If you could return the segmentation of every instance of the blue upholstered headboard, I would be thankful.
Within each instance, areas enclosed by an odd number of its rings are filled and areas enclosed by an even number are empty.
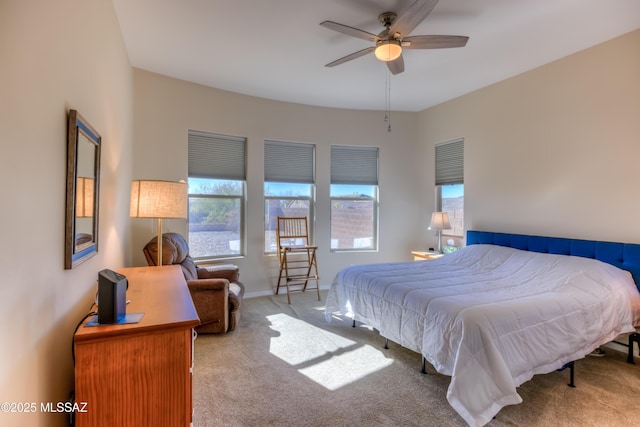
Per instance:
[[[469,230],[467,234],[466,244],[492,244],[530,251],[555,254],[578,256],[597,259],[628,271],[631,273],[638,289],[640,290],[640,244],[634,244],[607,242],[562,238],[501,233]]]

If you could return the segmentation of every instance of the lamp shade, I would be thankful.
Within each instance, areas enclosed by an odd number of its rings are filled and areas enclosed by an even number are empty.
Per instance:
[[[429,229],[433,230],[452,229],[449,221],[448,213],[444,212],[433,212]]]
[[[178,182],[154,180],[135,180],[131,182],[130,217],[145,218],[187,218],[187,201],[188,197],[187,186],[186,182]]]
[[[402,48],[400,44],[397,40],[382,40],[377,46],[374,52],[377,59],[387,62],[395,60],[400,56],[402,52]]]
[[[76,203],[75,216],[78,218],[89,218],[94,216],[94,203],[95,179],[86,177],[78,177],[76,181]]]

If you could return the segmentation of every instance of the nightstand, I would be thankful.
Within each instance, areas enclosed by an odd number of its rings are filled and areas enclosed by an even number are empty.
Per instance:
[[[430,260],[436,259],[443,256],[443,254],[441,253],[436,252],[432,251],[413,251],[411,252],[414,258],[414,261],[429,260]]]

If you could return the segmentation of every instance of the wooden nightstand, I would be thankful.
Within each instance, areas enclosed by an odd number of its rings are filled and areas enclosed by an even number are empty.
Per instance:
[[[441,253],[430,251],[413,251],[411,252],[414,258],[414,261],[429,260],[431,260],[436,259],[444,255]]]

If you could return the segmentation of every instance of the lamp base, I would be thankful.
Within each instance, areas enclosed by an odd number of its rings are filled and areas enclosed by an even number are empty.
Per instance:
[[[157,244],[158,242],[157,266],[162,266],[162,219],[158,217],[158,237]]]

